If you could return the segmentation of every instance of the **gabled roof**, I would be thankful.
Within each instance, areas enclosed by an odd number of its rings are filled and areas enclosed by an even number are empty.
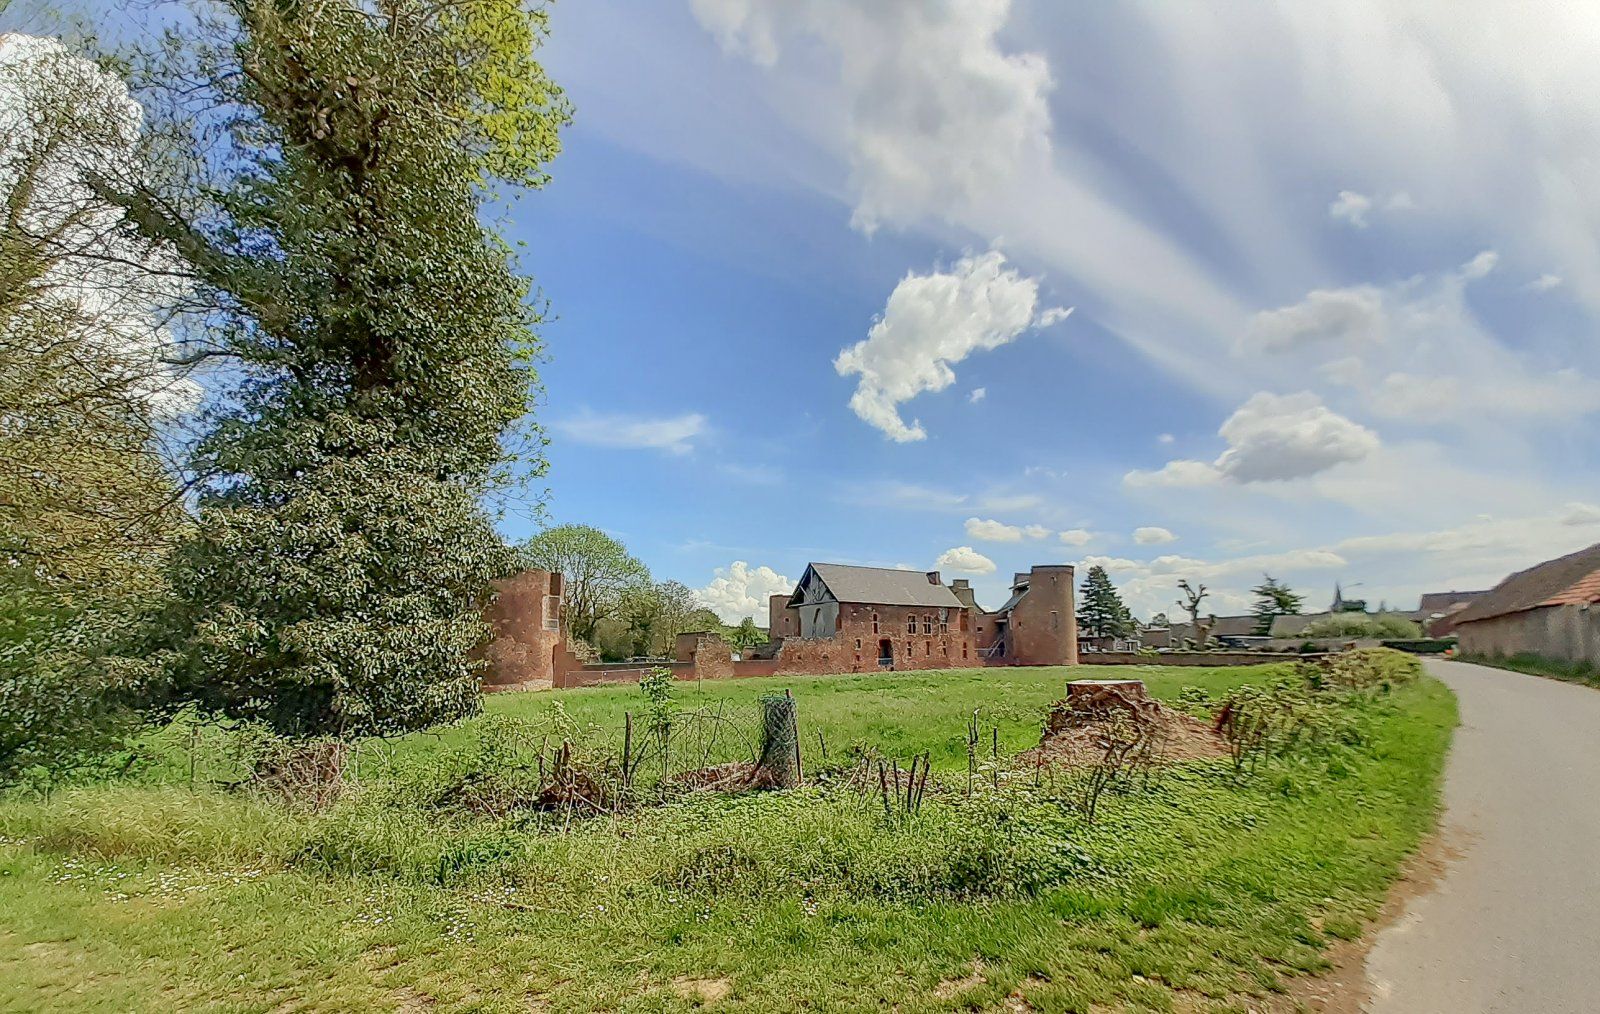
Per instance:
[[[1600,543],[1585,549],[1538,565],[1510,576],[1485,595],[1454,616],[1454,623],[1458,625],[1546,606],[1600,602]]]
[[[1425,593],[1420,596],[1418,611],[1426,615],[1446,612],[1454,608],[1467,605],[1490,594],[1486,589],[1477,591],[1456,591]]]
[[[821,579],[836,600],[849,603],[964,608],[961,602],[946,585],[930,583],[927,573],[916,571],[820,563],[811,563],[807,569]],[[805,585],[804,574],[799,585]]]

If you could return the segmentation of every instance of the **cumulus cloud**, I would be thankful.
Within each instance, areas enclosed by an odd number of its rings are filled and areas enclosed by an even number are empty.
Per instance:
[[[685,454],[692,450],[696,440],[708,432],[708,420],[697,412],[668,417],[647,417],[619,414],[586,413],[552,423],[552,428],[578,444],[619,449],[646,449],[663,450],[673,454]]]
[[[1329,204],[1328,213],[1333,218],[1343,220],[1358,228],[1366,228],[1369,223],[1367,217],[1373,206],[1372,197],[1349,190],[1341,190],[1334,201]]]
[[[1365,229],[1370,224],[1369,217],[1374,210],[1397,211],[1414,209],[1415,205],[1409,193],[1402,191],[1393,194],[1381,201],[1371,196],[1349,190],[1341,190],[1328,208],[1329,217],[1344,221],[1357,229]]]
[[[996,569],[995,563],[990,559],[969,546],[961,546],[948,549],[938,557],[935,563],[935,569],[960,573],[981,574],[993,573]]]
[[[756,618],[758,625],[766,622],[769,596],[776,594],[786,594],[793,591],[794,581],[766,566],[751,567],[746,561],[734,561],[730,566],[715,568],[713,580],[707,585],[694,591],[695,598],[703,605],[715,612],[724,623],[736,624],[748,616]]]
[[[1138,545],[1159,545],[1173,542],[1177,540],[1177,536],[1167,529],[1159,526],[1145,526],[1134,529],[1133,538]]]
[[[977,403],[983,400],[986,396],[987,392],[985,387],[976,387],[968,394],[968,401],[971,403]]]
[[[967,519],[964,527],[969,538],[992,542],[1022,542],[1023,533],[1021,528],[994,520],[982,519],[974,517]]]
[[[845,99],[845,129],[856,205],[851,223],[869,234],[885,221],[905,224],[932,213],[941,216],[1012,179],[1023,161],[1042,162],[1050,154],[1048,95],[1053,85],[1048,64],[1040,54],[1003,52],[996,37],[1009,18],[1010,0],[951,3],[856,3],[849,0],[810,0],[804,3],[763,3],[758,0],[691,0],[695,17],[729,50],[766,65],[777,63],[787,42],[817,38],[836,53]]]
[[[963,258],[948,270],[906,275],[890,294],[883,313],[868,332],[867,338],[841,351],[833,364],[840,375],[861,378],[849,404],[856,415],[898,443],[925,439],[927,434],[919,422],[905,423],[898,406],[920,394],[947,389],[957,379],[952,367],[975,352],[992,350],[1012,341],[1026,330],[1059,320],[1067,311],[1038,311],[1038,281],[1009,268],[1001,252],[995,250]]]
[[[1485,277],[1494,270],[1498,263],[1499,257],[1498,253],[1492,250],[1486,250],[1481,252],[1461,266],[1460,272],[1465,279],[1477,279]]]
[[[50,320],[82,344],[73,362],[93,383],[142,401],[156,418],[169,419],[198,409],[205,391],[192,377],[168,364],[179,349],[176,337],[160,322],[167,310],[190,293],[179,257],[168,247],[139,240],[122,225],[123,213],[98,199],[89,181],[96,176],[111,177],[118,187],[133,183],[119,175],[140,163],[136,154],[144,113],[121,79],[71,52],[57,40],[0,31],[0,182],[7,204],[8,227],[21,237],[37,237],[44,258],[38,274],[25,279],[22,321]],[[0,321],[0,344],[21,341],[35,347],[39,336],[8,334]]]
[[[1281,396],[1262,391],[1251,397],[1223,423],[1218,432],[1229,445],[1213,463],[1176,459],[1155,472],[1132,471],[1123,480],[1131,486],[1208,486],[1223,479],[1239,483],[1276,482],[1308,477],[1344,463],[1360,461],[1381,447],[1377,434],[1326,407],[1316,395],[1306,392]]]
[[[1065,545],[1080,547],[1087,544],[1093,537],[1092,533],[1085,529],[1077,528],[1058,532],[1058,539]]]
[[[998,542],[1021,542],[1024,538],[1036,540],[1047,538],[1051,533],[1050,529],[1041,525],[1016,526],[1003,523],[996,520],[971,517],[966,520],[964,528],[968,537],[981,541]]]
[[[1278,352],[1299,349],[1312,344],[1332,344],[1351,345],[1382,341],[1384,336],[1384,317],[1382,296],[1379,290],[1370,286],[1312,290],[1301,302],[1257,313],[1248,324],[1243,343],[1244,348],[1267,352]]]

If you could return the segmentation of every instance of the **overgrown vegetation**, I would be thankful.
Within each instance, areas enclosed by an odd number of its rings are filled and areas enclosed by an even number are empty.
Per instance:
[[[1254,686],[1290,680],[1340,713],[1341,735],[1280,741],[1242,774],[1225,760],[1158,767],[1147,779],[1118,764],[1086,813],[1084,771],[1045,772],[1010,759],[1038,742],[1042,715],[1068,679],[1094,670],[1010,670],[599,688],[569,693],[493,697],[490,714],[445,732],[368,745],[349,766],[354,790],[325,808],[287,807],[258,791],[225,787],[252,763],[221,748],[234,733],[177,729],[149,739],[126,776],[0,807],[0,901],[12,916],[0,955],[42,939],[58,941],[0,984],[0,1002],[136,1008],[157,995],[165,1007],[225,1003],[241,989],[279,1004],[300,996],[350,1008],[428,1001],[444,1009],[687,1009],[695,982],[720,982],[728,1007],[756,1010],[893,1005],[909,1010],[1005,1004],[1012,995],[1041,1010],[1081,1010],[1098,1003],[1165,1009],[1175,989],[1223,1005],[1275,987],[1289,970],[1316,968],[1327,934],[1352,935],[1377,903],[1403,854],[1430,823],[1436,782],[1453,714],[1450,697],[1433,682],[1406,678],[1386,652],[1337,673],[1283,666],[1218,671],[1139,670],[1156,696],[1210,711]],[[806,788],[732,796],[665,784],[684,766],[722,759],[723,746],[695,749],[693,715],[710,712],[749,730],[761,695],[791,689],[805,747]],[[615,769],[631,712],[636,738],[664,728],[685,753],[641,804],[596,817],[538,801],[551,773],[536,758],[570,742],[578,764]],[[215,737],[197,764],[189,746],[195,735]]]
[[[1336,613],[1307,624],[1296,636],[1319,638],[1338,637],[1356,639],[1415,639],[1421,636],[1420,627],[1413,621],[1403,615],[1392,613],[1368,614],[1364,612],[1351,611]]]
[[[1512,656],[1491,656],[1476,654],[1466,654],[1458,656],[1461,661],[1496,667],[1526,674],[1600,687],[1600,669],[1588,662],[1551,659],[1532,653],[1520,653]]]

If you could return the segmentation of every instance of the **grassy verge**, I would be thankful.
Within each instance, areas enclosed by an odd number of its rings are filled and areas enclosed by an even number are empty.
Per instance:
[[[1500,668],[1529,675],[1538,676],[1600,688],[1600,670],[1590,663],[1549,659],[1532,653],[1523,653],[1508,657],[1500,656],[1466,655],[1457,656],[1460,661]]]
[[[1336,742],[1283,754],[1242,779],[1226,760],[1167,768],[1145,790],[1109,798],[1092,826],[1045,787],[1005,787],[964,798],[965,724],[975,708],[1008,753],[1035,744],[1043,705],[1059,696],[1065,670],[993,672],[779,680],[799,698],[805,736],[821,731],[834,752],[864,742],[898,754],[927,751],[951,787],[920,813],[891,821],[858,797],[825,788],[735,798],[696,798],[615,818],[576,821],[526,814],[493,819],[420,806],[407,788],[481,742],[499,719],[529,719],[610,730],[639,697],[630,687],[495,698],[485,719],[435,735],[413,737],[365,757],[363,792],[323,814],[299,813],[247,795],[190,785],[182,752],[145,767],[140,780],[63,790],[47,802],[11,800],[0,809],[0,1010],[687,1010],[704,1003],[731,1010],[1087,1010],[1100,1004],[1159,1010],[1235,1010],[1293,974],[1317,969],[1328,937],[1355,935],[1433,818],[1437,784],[1455,715],[1453,698],[1434,680],[1412,681],[1353,707]],[[1167,700],[1197,682],[1215,697],[1268,672],[1148,669],[1140,674]],[[743,706],[769,687],[750,680],[683,690]]]

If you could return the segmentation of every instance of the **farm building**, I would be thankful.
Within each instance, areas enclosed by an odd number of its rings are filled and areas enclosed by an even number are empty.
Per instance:
[[[1600,662],[1600,609],[1593,608],[1600,600],[1600,543],[1586,549],[1538,565],[1512,575],[1453,616],[1462,652],[1490,656],[1510,656],[1527,653],[1554,660]]]

